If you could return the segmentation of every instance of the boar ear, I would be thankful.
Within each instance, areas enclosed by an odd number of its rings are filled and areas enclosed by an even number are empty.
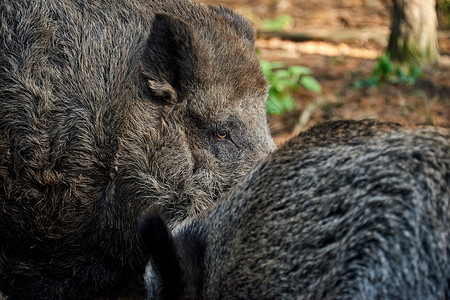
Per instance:
[[[143,215],[139,223],[139,235],[145,251],[147,251],[150,258],[152,269],[156,274],[160,286],[158,292],[158,299],[177,299],[183,292],[184,287],[183,278],[184,277],[181,266],[181,262],[175,242],[167,225],[160,212],[156,210],[151,210]]]
[[[239,37],[245,40],[249,46],[254,50],[255,44],[255,32],[251,24],[247,19],[228,8],[223,6],[217,6],[209,5],[210,9],[225,19],[231,26],[235,30]]]
[[[150,256],[150,260],[152,264],[152,269],[157,275],[159,287],[155,296],[159,299],[198,299],[200,294],[199,289],[201,285],[205,245],[203,234],[193,226],[180,233],[180,238],[175,241],[163,217],[159,211],[153,210],[144,214],[140,221],[139,228],[139,234],[144,248]],[[150,291],[153,295],[155,291]]]
[[[194,77],[194,73],[197,68],[199,50],[197,45],[195,33],[192,26],[178,18],[165,14],[156,14],[152,26],[141,60],[141,71],[148,84],[151,94],[159,100],[171,103],[182,102],[186,91]]]

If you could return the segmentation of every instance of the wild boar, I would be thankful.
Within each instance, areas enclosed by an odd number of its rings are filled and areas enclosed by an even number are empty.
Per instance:
[[[143,276],[148,257],[141,247],[137,234],[137,219],[147,208],[158,207],[172,226],[205,209],[240,180],[257,162],[275,148],[267,125],[265,102],[268,86],[254,51],[254,32],[249,22],[229,9],[205,5],[183,0],[155,1],[134,0],[118,1],[80,1],[64,0],[26,1],[4,0],[0,5],[0,292],[12,298],[77,298],[139,296],[145,293]]]
[[[160,213],[152,209],[142,218],[140,229],[141,235],[150,255],[152,264],[147,273],[148,299],[450,299],[450,135],[448,130],[417,129],[413,131],[367,122],[338,121],[319,125],[289,141],[248,174],[242,183],[215,205],[197,216],[185,221],[171,232]]]

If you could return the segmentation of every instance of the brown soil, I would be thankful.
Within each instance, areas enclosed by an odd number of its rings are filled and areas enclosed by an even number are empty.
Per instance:
[[[296,109],[282,117],[272,117],[271,126],[275,140],[279,144],[299,131],[309,127],[320,121],[347,118],[375,118],[380,120],[395,121],[407,126],[428,125],[446,127],[450,127],[450,50],[449,31],[439,31],[440,63],[425,70],[425,76],[412,86],[387,84],[368,89],[355,89],[352,84],[357,80],[363,80],[369,76],[376,58],[382,54],[387,44],[390,23],[389,0],[339,0],[335,1],[321,0],[310,1],[306,0],[227,0],[221,1],[203,0],[203,2],[227,6],[244,15],[252,21],[256,29],[261,30],[262,19],[271,19],[282,14],[288,14],[294,19],[290,31],[314,37],[311,41],[295,42],[274,37],[265,39],[259,38],[256,45],[262,59],[270,61],[282,61],[289,65],[302,65],[311,68],[314,76],[322,84],[323,92],[318,94],[301,90],[295,93]]]

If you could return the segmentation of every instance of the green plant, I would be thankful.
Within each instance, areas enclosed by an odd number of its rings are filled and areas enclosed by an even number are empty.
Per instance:
[[[364,88],[377,86],[384,82],[396,84],[402,84],[413,85],[417,79],[423,77],[423,71],[419,66],[415,65],[411,65],[404,66],[397,63],[392,62],[388,56],[384,54],[378,58],[373,69],[370,77],[364,80],[360,81],[355,81],[354,86],[357,88]]]
[[[291,111],[294,107],[294,100],[292,96],[292,93],[302,87],[309,91],[320,93],[322,90],[321,86],[314,77],[310,76],[311,72],[309,68],[302,66],[292,66],[286,67],[284,63],[280,62],[269,62],[261,60],[262,69],[269,81],[271,86],[268,99],[266,105],[267,112],[270,114],[280,115],[286,112]]]
[[[264,19],[262,22],[262,27],[264,30],[273,31],[279,31],[287,29],[285,28],[292,24],[292,17],[291,17],[287,15],[281,15],[274,19]]]

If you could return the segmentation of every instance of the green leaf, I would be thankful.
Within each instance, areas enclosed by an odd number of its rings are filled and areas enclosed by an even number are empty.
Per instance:
[[[292,96],[292,92],[300,88],[300,84],[304,86],[306,89],[317,92],[321,92],[321,85],[311,76],[306,74],[311,74],[311,69],[301,66],[291,66],[287,68],[283,62],[271,62],[261,61],[261,68],[268,79],[271,86],[266,104],[266,111],[270,114],[280,115],[295,108],[295,102]]]
[[[311,69],[307,67],[301,66],[290,66],[288,69],[291,74],[296,75],[302,75],[311,74]]]
[[[281,98],[281,103],[282,111],[284,112],[291,111],[294,107],[295,106],[294,99],[290,96],[286,96]]]
[[[408,72],[409,76],[413,77],[414,78],[419,78],[423,77],[424,74],[422,69],[419,66],[415,65],[410,65],[409,68]]]
[[[282,109],[277,101],[277,99],[269,96],[266,103],[266,110],[268,114],[276,115],[280,115],[282,113]]]
[[[372,87],[377,86],[379,85],[381,81],[380,78],[375,77],[371,77],[369,78],[364,81],[364,85],[367,87]]]
[[[260,63],[263,73],[267,76],[270,74],[273,68],[272,63],[265,61],[261,60]]]
[[[364,82],[360,80],[356,80],[353,84],[354,88],[357,89],[361,89],[365,87],[364,84]]]
[[[320,93],[322,92],[322,88],[320,84],[314,77],[307,75],[301,77],[300,82],[305,88],[306,90],[311,91],[318,93]]]
[[[378,63],[379,67],[379,69],[381,72],[381,73],[386,75],[391,73],[392,71],[392,62],[387,55],[382,55],[379,59]]]
[[[280,92],[283,92],[286,88],[287,86],[288,88],[288,83],[286,81],[282,80],[274,82],[273,87],[275,89]]]
[[[291,73],[288,72],[290,71],[283,69],[279,70],[278,70],[274,72],[274,76],[276,79],[280,79],[283,80],[291,77]]]
[[[278,69],[285,68],[285,64],[282,62],[272,62],[269,64],[271,64],[273,69]]]

